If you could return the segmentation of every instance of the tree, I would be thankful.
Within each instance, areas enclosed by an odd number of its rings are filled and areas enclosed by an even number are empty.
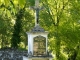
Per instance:
[[[10,18],[12,20],[10,21],[12,23],[11,26],[13,30],[11,30],[11,34],[13,35],[10,38],[12,37],[12,39],[11,39],[11,43],[10,43],[12,47],[18,47],[19,46],[19,44],[21,41],[23,42],[22,40],[24,40],[25,42],[26,38],[23,37],[25,36],[24,31],[26,32],[27,30],[30,30],[28,28],[31,26],[32,27],[33,25],[30,25],[30,23],[27,22],[32,22],[32,19],[33,19],[32,15],[28,12],[29,11],[29,9],[27,10],[27,8],[29,8],[29,3],[31,5],[32,3],[31,3],[32,1],[29,1],[27,0],[27,3],[26,0],[24,0],[22,1],[22,0],[15,0],[13,1],[13,0],[4,0],[4,1],[2,1],[0,0],[1,4],[0,6],[2,7],[0,9],[1,9],[1,12],[3,14],[2,12],[4,12],[3,10],[5,9],[5,12],[4,15],[6,17]],[[24,22],[25,22],[25,25],[24,25]],[[22,34],[23,36],[20,35]],[[30,21],[28,21],[29,19]],[[24,28],[26,28],[25,30]],[[22,40],[20,40],[21,38]],[[26,24],[27,23],[27,24]],[[33,23],[32,23],[33,24]],[[23,24],[23,25],[22,25]],[[13,34],[12,33],[13,33]],[[10,40],[10,39],[9,39]],[[27,41],[26,42],[27,42]]]
[[[16,22],[14,26],[13,37],[12,35],[11,43],[11,47],[18,48],[18,45],[21,41],[20,37],[20,33],[22,29],[22,25],[21,22],[22,24],[22,19],[24,15],[24,9],[19,9],[21,10],[17,13],[16,18],[17,16],[16,21]]]
[[[80,17],[79,18],[80,14],[80,10],[79,12],[80,8],[79,9],[80,5],[80,1],[76,0],[48,0],[49,1],[45,0],[40,0],[40,6],[44,6],[44,8],[41,12],[40,10],[40,21],[39,23],[45,30],[49,31],[48,39],[49,41],[48,40],[49,45],[49,49],[53,51],[51,52],[57,57],[53,59],[60,60],[78,60],[80,59],[79,55],[80,57],[80,48],[79,50],[80,46],[79,47],[80,43],[80,40],[79,42],[80,38],[79,39],[80,32],[79,34],[80,30],[80,21],[79,23]],[[34,11],[31,10],[31,11],[27,8],[30,6],[34,6],[34,0],[3,0],[5,1],[0,0],[1,4],[0,5],[0,12],[1,16],[4,16],[2,20],[1,19],[0,21],[2,21],[3,25],[0,26],[1,27],[6,24],[8,23],[3,22],[5,20],[4,17],[8,17],[6,18],[10,19],[10,23],[9,27],[7,24],[6,27],[8,28],[5,32],[10,32],[9,37],[10,38],[6,37],[9,35],[7,35],[8,33],[4,36],[5,33],[3,34],[1,32],[0,37],[1,39],[2,35],[7,38],[5,39],[7,40],[8,38],[10,42],[11,37],[12,39],[10,44],[14,47],[16,47],[20,46],[21,42],[23,42],[25,44],[24,42],[26,41],[26,36],[25,32],[30,30],[34,25]],[[0,28],[0,31],[3,31],[4,26],[3,28]],[[11,22],[13,21],[17,23],[12,24]],[[8,29],[10,28],[11,26],[11,28],[9,31]],[[19,42],[15,42],[15,40],[17,41]],[[24,11],[23,12],[23,13],[20,12]],[[24,8],[25,6],[25,10]],[[3,13],[4,11],[4,15]],[[12,34],[13,32],[13,36]],[[21,28],[18,28],[19,27]],[[18,38],[20,39],[17,39]],[[26,48],[26,45],[25,46]]]

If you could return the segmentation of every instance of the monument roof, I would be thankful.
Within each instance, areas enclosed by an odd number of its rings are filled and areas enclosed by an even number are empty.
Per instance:
[[[30,31],[33,32],[45,32],[45,30],[41,27],[38,25],[37,25]]]

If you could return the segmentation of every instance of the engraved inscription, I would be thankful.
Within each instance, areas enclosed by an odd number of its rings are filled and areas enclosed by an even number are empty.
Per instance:
[[[38,37],[34,37],[34,41],[33,45],[34,43],[33,48],[33,54],[36,55],[45,55],[46,53],[46,38],[42,36],[36,36]]]

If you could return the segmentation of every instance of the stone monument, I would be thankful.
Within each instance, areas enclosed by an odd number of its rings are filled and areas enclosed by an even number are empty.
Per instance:
[[[28,36],[28,55],[27,56],[23,56],[23,60],[42,60],[40,59],[45,60],[52,60],[52,56],[48,51],[48,47],[47,49],[48,45],[48,42],[47,44],[48,40],[48,32],[46,31],[41,27],[40,28],[39,21],[39,10],[41,10],[41,8],[39,6],[39,0],[35,0],[35,6],[31,8],[35,10],[35,26],[30,32],[26,32]]]

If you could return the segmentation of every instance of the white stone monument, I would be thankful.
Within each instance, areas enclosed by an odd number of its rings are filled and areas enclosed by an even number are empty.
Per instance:
[[[47,35],[48,37],[48,32],[44,30],[44,29],[39,26],[39,9],[40,11],[39,4],[39,0],[35,0],[35,7],[32,9],[35,9],[35,26],[30,32],[26,32],[28,36],[28,55],[27,56],[23,56],[23,60],[52,60],[52,56],[48,51],[48,47],[47,49],[48,44],[47,46],[48,42],[47,44],[48,41],[48,39]]]

